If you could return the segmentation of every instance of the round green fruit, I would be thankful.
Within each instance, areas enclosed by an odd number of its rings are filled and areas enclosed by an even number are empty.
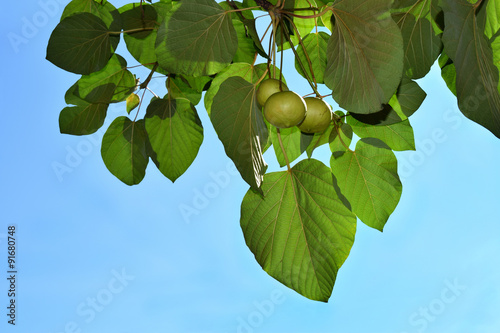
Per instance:
[[[289,91],[282,91],[274,94],[270,96],[264,106],[264,116],[268,122],[278,128],[288,128],[299,125],[304,119],[306,112],[306,104],[303,98],[295,92]]]
[[[314,133],[320,133],[326,130],[329,126],[332,120],[332,110],[329,104],[323,100],[319,98],[315,97],[308,97],[304,99],[307,106],[307,110],[306,115],[304,120],[298,127],[302,132],[311,134]]]
[[[262,81],[257,90],[256,94],[257,100],[260,106],[264,106],[268,98],[272,95],[279,92],[283,91],[287,91],[289,90],[285,84],[276,79],[267,79]]]

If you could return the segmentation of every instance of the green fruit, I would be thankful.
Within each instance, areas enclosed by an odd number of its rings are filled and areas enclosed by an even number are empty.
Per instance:
[[[306,104],[303,98],[295,92],[289,91],[282,91],[274,94],[270,96],[264,106],[264,116],[268,122],[278,128],[288,128],[299,125],[304,119],[306,112]]]
[[[257,100],[260,106],[264,105],[269,97],[274,94],[283,91],[287,91],[289,90],[285,84],[276,79],[267,79],[262,81],[257,90],[256,94]]]
[[[329,126],[332,120],[332,110],[329,104],[323,100],[319,98],[315,97],[308,97],[304,99],[307,106],[307,110],[305,118],[303,122],[298,126],[301,131],[305,133],[320,133],[326,130]]]

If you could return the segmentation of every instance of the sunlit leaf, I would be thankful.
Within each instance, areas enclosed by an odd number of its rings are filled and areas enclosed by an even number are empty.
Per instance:
[[[146,152],[147,135],[144,126],[144,120],[132,121],[126,117],[122,116],[116,118],[111,124],[103,136],[101,148],[101,155],[104,162],[109,171],[125,184],[130,185],[134,185],[140,183],[144,177],[149,158]]]
[[[346,123],[341,122],[339,125],[330,132],[329,141],[329,146],[334,158],[342,155],[348,150],[352,140],[353,136],[353,131],[350,125]]]
[[[138,95],[134,93],[131,93],[126,99],[126,109],[127,113],[129,113],[137,107],[140,103],[140,99]]]
[[[305,77],[313,78],[312,74],[313,72],[316,83],[324,83],[324,74],[327,64],[327,54],[326,52],[328,40],[330,36],[324,32],[317,33],[313,33],[306,35],[303,41],[303,45],[301,45],[296,49],[299,57],[295,59],[295,67],[299,74]],[[307,77],[304,73],[298,61],[299,58],[306,70]],[[306,56],[308,56],[313,70],[311,74],[310,66]]]
[[[128,50],[133,57],[139,62],[143,64],[152,64],[156,62],[155,45],[156,37],[160,19],[154,5],[143,4],[142,7],[137,3],[131,3],[119,8],[123,22],[123,29],[128,32],[124,33],[124,40]]]
[[[325,144],[329,143],[330,134],[334,129],[334,125],[330,125],[324,132],[320,133],[315,133],[309,144],[306,149],[307,154],[309,158],[311,158],[314,150],[319,147]]]
[[[353,211],[361,221],[371,227],[382,231],[390,215],[398,204],[402,191],[402,185],[397,174],[397,161],[393,152],[381,142],[375,139],[362,139],[357,142],[355,151],[348,150],[340,156],[331,158],[331,168],[338,182],[338,186],[351,205]]]
[[[332,176],[329,168],[317,160],[309,159],[300,162],[289,171],[276,172],[265,175],[262,187],[264,198],[250,189],[244,197],[241,210],[241,225],[246,243],[255,256],[256,260],[268,274],[295,291],[310,299],[327,302],[331,294],[339,269],[349,254],[354,241],[356,226],[356,219],[353,213],[347,209],[339,199],[332,183]]]
[[[154,99],[148,106],[145,118],[145,126],[152,149],[154,153],[151,157],[161,172],[173,182],[185,172],[195,159],[203,140],[203,127],[194,107],[188,99],[174,99],[166,98],[164,99]]]
[[[363,123],[349,116],[347,121],[351,126],[355,134],[362,138],[376,138],[381,140],[388,145],[391,149],[396,151],[415,150],[414,134],[411,126],[408,120],[389,125],[374,126]]]
[[[290,128],[284,128],[280,130],[282,144],[287,156],[289,164],[291,163],[299,157],[304,151],[301,146],[302,136],[300,130],[295,126]],[[275,154],[279,164],[282,167],[286,165],[286,160],[284,155],[278,138],[277,131],[276,127],[271,126],[270,137],[271,135],[271,141],[274,148]]]
[[[456,96],[456,71],[455,66],[449,57],[443,52],[440,57],[439,60],[439,65],[441,69],[441,75],[447,86],[452,93]]]
[[[212,82],[207,92],[206,92],[204,101],[206,110],[210,115],[214,96],[215,96],[219,90],[221,84],[227,79],[231,77],[241,77],[250,83],[255,83],[263,76],[267,69],[267,64],[260,64],[255,66],[245,63],[235,63],[230,65],[220,72],[217,75]],[[269,79],[269,73],[264,77]],[[278,76],[279,74],[279,70],[275,69]],[[283,77],[282,80],[286,83]]]
[[[106,66],[102,70],[83,76],[77,82],[77,86],[75,92],[77,96],[91,103],[111,103],[124,101],[136,87],[136,80],[133,74],[127,68],[127,64],[124,58],[115,53],[111,58]]]

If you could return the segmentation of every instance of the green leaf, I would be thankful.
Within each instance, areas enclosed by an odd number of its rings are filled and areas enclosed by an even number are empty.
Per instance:
[[[498,1],[491,0],[486,3],[486,7],[487,14],[485,28],[484,32],[486,36],[490,39],[497,34],[500,29],[500,2]]]
[[[421,78],[429,72],[432,65],[438,57],[442,48],[442,44],[440,36],[442,31],[435,31],[436,20],[438,15],[441,11],[437,4],[438,0],[418,0],[413,2],[412,6],[405,11],[393,14],[393,18],[397,23],[401,30],[404,44],[404,72],[408,78],[416,79]]]
[[[61,21],[65,18],[75,14],[82,13],[90,13],[100,18],[107,26],[111,31],[120,31],[122,28],[122,23],[120,15],[118,11],[110,2],[106,2],[101,4],[101,1],[91,0],[72,0],[65,7],[60,19]],[[116,40],[114,40],[115,48],[119,41],[120,37],[117,33],[117,35],[111,37]]]
[[[331,169],[337,180],[342,193],[352,205],[352,209],[359,219],[367,225],[378,230],[382,231],[386,222],[398,203],[402,192],[402,185],[397,174],[397,161],[393,152],[381,142],[375,139],[360,139],[356,145],[356,151],[349,150],[339,157],[331,157]]]
[[[243,179],[256,191],[260,188],[267,165],[264,160],[262,154],[262,147],[267,142],[268,136],[268,131],[261,111],[257,104],[255,95],[256,91],[255,85],[246,81],[240,77],[230,77],[220,85],[219,89],[213,100],[212,111],[210,117],[215,130],[225,149],[226,153],[235,164]]]
[[[132,121],[126,117],[120,116],[113,121],[103,136],[101,148],[101,156],[106,166],[111,173],[124,183],[128,185],[134,185],[140,183],[144,177],[146,169],[149,159],[146,152],[147,135],[144,126],[144,120]]]
[[[123,101],[136,89],[136,80],[133,74],[127,68],[127,64],[124,58],[115,53],[111,58],[106,66],[101,70],[88,75],[83,76],[77,83],[75,94],[82,99],[90,103],[110,103]]]
[[[140,104],[140,99],[138,95],[134,93],[131,93],[126,99],[126,110],[128,114]]]
[[[356,226],[356,218],[340,201],[333,186],[331,171],[322,163],[313,159],[301,161],[289,171],[276,172],[265,175],[262,187],[264,197],[249,189],[243,200],[241,210],[241,225],[246,243],[255,256],[256,260],[269,275],[309,299],[327,302],[330,296],[339,270],[349,254],[354,241]]]
[[[443,0],[443,7],[445,14],[445,29],[443,37],[444,50],[454,63],[456,71],[456,89],[459,108],[465,116],[485,127],[500,139],[500,96],[498,88],[499,82],[499,74],[498,69],[493,62],[493,52],[484,33],[485,25],[485,14],[487,6],[476,6],[464,0]],[[477,8],[481,8],[479,12],[475,12]]]
[[[125,5],[119,9],[122,17],[124,31],[130,31],[123,34],[127,48],[131,55],[140,63],[151,69],[152,69],[157,60],[155,48],[157,33],[160,23],[172,8],[171,4],[167,2],[157,2],[152,5],[142,4],[142,10],[139,3],[133,3]],[[169,74],[157,66],[156,71],[165,74]]]
[[[254,46],[254,43],[251,37],[247,35],[246,28],[244,24],[240,21],[236,19],[232,20],[237,36],[238,42],[238,47],[236,52],[233,58],[233,63],[240,63],[240,62],[252,64],[254,61],[256,50]]]
[[[212,82],[210,87],[206,93],[204,101],[205,103],[205,107],[209,115],[211,114],[211,110],[214,97],[219,90],[222,83],[226,80],[231,77],[241,77],[250,83],[256,83],[261,77],[267,69],[267,64],[260,64],[256,66],[252,66],[251,64],[243,63],[234,63],[227,67],[223,71],[219,72]],[[279,74],[279,70],[276,69],[277,76]],[[271,66],[271,71],[275,68]],[[265,78],[270,78],[267,74]],[[283,77],[283,82],[285,82]]]
[[[174,99],[179,98],[185,98],[189,100],[193,105],[197,105],[201,99],[202,95],[202,91],[192,87],[191,86],[188,81],[184,76],[180,75],[176,75],[175,77],[169,76],[166,82],[167,87],[170,97]],[[206,78],[204,77],[197,77],[200,78]]]
[[[332,131],[334,130],[334,126],[330,125],[324,132],[320,133],[316,133],[314,134],[312,139],[306,149],[307,154],[309,158],[311,158],[314,150],[322,145],[329,143],[329,139]]]
[[[309,33],[303,40],[303,45],[300,45],[297,49],[297,53],[299,57],[295,59],[295,67],[299,74],[306,78],[308,77],[312,78],[310,68],[307,59],[306,54],[308,55],[312,66],[316,83],[324,83],[324,73],[327,66],[327,52],[326,52],[328,41],[330,37],[327,33],[323,32],[317,33]],[[305,68],[307,76],[304,73],[298,61],[299,58]]]
[[[456,70],[452,60],[443,52],[440,57],[439,60],[439,65],[441,69],[441,75],[447,86],[452,93],[456,96]]]
[[[319,19],[312,18],[293,17],[293,21],[301,37],[308,35],[312,31],[315,26],[315,22]],[[313,0],[295,0],[293,1],[287,0],[287,2],[294,2],[294,8],[307,8],[316,7],[316,2]],[[295,15],[306,16],[311,16],[316,14],[317,12],[310,10],[301,10],[297,11],[293,11]]]
[[[156,52],[160,66],[172,73],[183,74],[195,76],[212,75],[226,67],[232,60],[238,45],[237,36],[229,15],[213,0],[183,0],[178,7],[174,7],[174,11],[169,18],[164,21],[157,34]]]
[[[346,123],[341,123],[338,127],[330,132],[329,142],[329,146],[332,153],[335,158],[344,154],[348,149],[351,143],[353,135],[353,131],[350,125]]]
[[[299,157],[302,153],[304,151],[301,146],[302,137],[301,132],[295,125],[294,127],[280,129],[281,137],[284,149],[287,155],[289,163],[291,163]],[[277,133],[277,128],[271,125],[271,129],[270,133],[272,145],[274,146],[274,151],[280,166],[282,167],[286,165],[286,160],[280,145]]]
[[[193,162],[197,155],[203,140],[203,127],[194,107],[188,99],[167,99],[154,99],[149,105],[146,112],[145,121],[145,125],[151,147],[154,153],[151,157],[160,171],[173,182],[183,174]]]
[[[359,121],[352,117],[348,117],[348,122],[351,126],[355,134],[362,138],[376,138],[381,140],[393,150],[398,151],[411,150],[415,150],[414,134],[411,126],[408,120],[389,125],[375,126],[366,124]]]
[[[404,121],[414,113],[420,107],[426,96],[426,94],[415,81],[413,81],[404,77],[396,93],[391,99],[388,104],[384,105],[383,109],[378,112],[370,114],[363,114],[349,113],[352,117],[365,124],[385,126],[390,125]]]
[[[62,20],[53,31],[49,40],[46,59],[64,70],[78,74],[89,74],[103,69],[113,53],[117,43],[111,33],[106,24],[98,17],[89,13],[79,13],[70,16]]]
[[[351,0],[349,1],[338,1],[333,4],[333,13],[332,17],[335,21],[331,37],[328,42],[327,53],[327,65],[324,78],[326,85],[333,90],[332,95],[339,105],[348,111],[363,114],[373,113],[382,109],[382,105],[387,103],[396,90],[402,78],[403,66],[403,41],[401,33],[397,25],[388,14],[392,0]]]
[[[238,12],[230,14],[232,19],[232,23],[237,35],[238,47],[233,59],[233,63],[242,62],[252,64],[254,61],[255,53],[261,50],[256,49],[254,41],[253,33],[257,34],[256,30],[252,12],[250,10],[246,11]],[[238,9],[243,7],[241,3],[233,0],[231,3],[227,2],[218,3],[222,8],[226,10]],[[260,42],[257,35],[257,40]]]
[[[390,101],[389,104],[403,120],[409,117],[418,110],[425,99],[427,95],[423,89],[414,81],[404,77],[395,95]]]
[[[64,134],[79,135],[87,135],[95,132],[103,125],[107,112],[108,104],[92,104],[84,102],[81,104],[76,106],[66,107],[62,110],[59,116],[59,122],[60,132]]]

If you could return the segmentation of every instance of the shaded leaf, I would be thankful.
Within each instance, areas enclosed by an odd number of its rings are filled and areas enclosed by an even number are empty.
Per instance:
[[[398,203],[402,192],[402,185],[397,174],[397,161],[393,152],[380,141],[362,139],[357,142],[355,151],[350,150],[338,157],[331,157],[331,168],[338,182],[338,186],[351,205],[353,211],[361,221],[371,227],[382,231],[386,222]]]
[[[404,77],[396,93],[391,99],[388,104],[384,105],[383,109],[378,112],[370,114],[364,114],[348,113],[355,119],[365,124],[385,126],[401,122],[405,120],[413,114],[420,107],[426,96],[426,94],[415,81],[413,81]]]
[[[101,148],[101,156],[106,166],[111,173],[124,183],[128,185],[134,185],[140,183],[144,177],[149,158],[146,152],[147,135],[144,126],[144,120],[132,121],[126,117],[122,116],[116,118],[111,124],[103,136]]]
[[[339,269],[349,254],[354,241],[356,226],[356,218],[343,204],[338,198],[332,183],[331,171],[319,161],[311,159],[299,162],[290,172],[286,171],[266,174],[262,186],[264,197],[249,189],[243,200],[241,210],[241,225],[246,243],[255,256],[257,261],[267,273],[288,287],[310,299],[327,302],[331,294]]]
[[[226,153],[235,164],[243,179],[256,191],[260,188],[267,165],[264,160],[262,154],[262,147],[267,142],[268,136],[268,131],[260,109],[257,105],[255,95],[256,89],[254,85],[246,81],[240,77],[230,77],[220,85],[219,89],[213,100],[212,111],[210,117],[215,130],[225,149]]]
[[[151,147],[155,154],[151,156],[160,171],[173,182],[185,172],[195,159],[203,140],[203,127],[194,107],[188,99],[154,99],[149,105],[146,112],[145,121],[145,126]]]
[[[107,111],[108,104],[92,104],[84,102],[76,106],[66,107],[62,110],[59,116],[59,122],[60,132],[64,134],[79,135],[87,135],[96,132],[104,123]]]
[[[412,2],[411,6],[402,12],[393,14],[393,18],[397,23],[401,30],[404,44],[404,72],[408,78],[416,79],[421,78],[429,72],[432,65],[438,57],[442,49],[442,44],[440,34],[443,32],[435,29],[437,17],[441,10],[437,5],[438,0],[421,0]]]
[[[487,6],[476,6],[464,0],[443,0],[443,8],[445,12],[445,28],[443,39],[446,53],[454,63],[456,71],[456,89],[459,108],[465,116],[490,130],[494,135],[500,138],[500,96],[498,88],[499,82],[499,74],[498,69],[493,63],[493,52],[484,33],[485,25],[485,14]],[[480,8],[480,12],[475,11]]]
[[[339,105],[348,111],[363,114],[373,113],[382,109],[382,105],[387,103],[396,90],[402,78],[403,66],[403,41],[400,30],[397,25],[388,14],[392,0],[351,0],[334,2],[332,6],[332,17],[335,21],[331,37],[328,42],[327,53],[327,65],[324,78],[326,85],[333,91],[332,95]]]
[[[78,13],[65,18],[56,26],[51,35],[48,43],[46,59],[64,70],[78,74],[89,74],[101,70],[107,63],[115,49],[117,42],[111,38],[111,32],[103,21],[98,17],[89,13]]]
[[[156,50],[158,61],[161,67],[170,72],[195,76],[210,75],[217,73],[230,63],[237,49],[237,36],[229,15],[213,0],[183,0],[178,7],[174,7],[174,12],[161,25],[157,35]]]

